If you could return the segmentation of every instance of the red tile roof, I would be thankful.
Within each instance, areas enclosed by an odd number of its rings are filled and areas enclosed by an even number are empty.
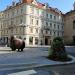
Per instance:
[[[54,14],[58,14],[63,13],[56,8],[48,7],[46,10],[49,12],[56,13]],[[30,4],[34,1],[32,0],[22,0],[22,3],[19,4],[18,2],[16,5],[17,6],[24,3],[29,4]],[[43,7],[46,5],[38,2],[37,1],[37,5],[34,5],[38,8],[43,9]],[[11,6],[10,6],[11,8],[13,7]]]

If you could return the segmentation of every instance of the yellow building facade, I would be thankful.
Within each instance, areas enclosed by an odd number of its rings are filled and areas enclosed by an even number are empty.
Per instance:
[[[66,44],[74,44],[75,42],[75,10],[73,10],[65,14],[65,16],[64,21],[65,19],[64,24],[64,39]]]

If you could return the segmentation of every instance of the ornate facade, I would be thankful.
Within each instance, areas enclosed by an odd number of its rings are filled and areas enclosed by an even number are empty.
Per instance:
[[[3,20],[3,14],[4,13],[0,12],[0,43],[2,42],[2,38],[1,35],[2,37],[2,32]]]
[[[15,35],[19,38],[24,39],[26,43],[26,45],[39,45],[41,44],[46,45],[50,45],[54,37],[58,36],[63,37],[64,28],[64,24],[63,15],[61,11],[60,11],[56,8],[49,7],[47,3],[45,4],[40,3],[35,0],[23,0],[17,3],[13,2],[12,6],[8,6],[6,10],[3,11],[4,15],[3,26],[2,37],[6,38],[3,40],[5,41],[6,39],[8,43],[8,40],[11,35]]]

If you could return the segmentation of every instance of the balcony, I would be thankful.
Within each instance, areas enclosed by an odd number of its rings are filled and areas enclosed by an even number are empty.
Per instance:
[[[50,30],[50,26],[44,26],[43,29],[46,30]]]
[[[17,25],[17,26],[26,27],[26,25],[22,23],[22,24]]]
[[[15,25],[9,25],[8,28],[11,29],[15,27]]]

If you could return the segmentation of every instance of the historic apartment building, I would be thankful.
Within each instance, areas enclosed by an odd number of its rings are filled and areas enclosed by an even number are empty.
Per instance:
[[[4,17],[2,29],[3,30],[2,33],[2,40],[3,38],[4,42],[8,42],[10,36],[12,35],[16,35],[16,37],[20,38],[25,40],[27,46],[28,45],[39,45],[41,44],[46,45],[50,45],[54,37],[58,36],[63,37],[64,27],[64,21],[63,16],[64,16],[61,11],[60,11],[56,8],[49,7],[47,3],[45,4],[40,3],[35,0],[21,0],[21,1],[17,3],[13,2],[12,5],[13,6],[9,6],[6,8],[7,9],[3,11],[4,15]]]
[[[4,13],[0,12],[0,42],[1,40],[2,32],[3,20],[3,14]]]

